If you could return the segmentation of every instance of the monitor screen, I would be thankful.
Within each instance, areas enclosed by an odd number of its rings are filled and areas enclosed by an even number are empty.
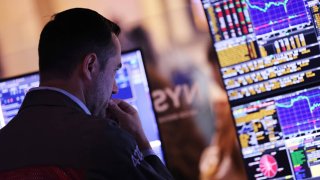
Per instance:
[[[216,50],[220,67],[220,71],[228,97],[241,150],[249,179],[306,179],[320,177],[320,111],[320,78],[316,78],[320,76],[320,16],[319,12],[320,4],[318,0],[201,0],[207,17],[213,42],[212,46]]]
[[[111,97],[116,98],[123,99],[137,109],[142,123],[143,128],[150,142],[151,146],[160,159],[164,162],[164,156],[158,128],[157,120],[155,114],[152,103],[146,73],[143,62],[142,54],[140,50],[134,50],[122,54],[122,68],[117,72],[116,77],[116,81],[118,86],[119,92]]]
[[[30,73],[32,74],[27,74],[3,80],[0,83],[0,96],[1,100],[0,123],[0,129],[3,127],[17,114],[20,107],[26,94],[30,88],[39,86],[39,77],[38,73]]]
[[[118,94],[112,96],[116,98],[122,99],[134,106],[137,110],[141,119],[142,125],[147,137],[149,140],[152,148],[162,161],[165,162],[156,117],[153,108],[149,92],[149,88],[141,52],[140,49],[128,52],[122,53],[122,63],[123,65],[121,69],[116,72],[116,80],[119,90]],[[39,77],[38,73],[31,73],[3,80],[0,83],[0,96],[1,100],[0,123],[0,128],[4,127],[17,113],[27,92],[30,88],[39,86]]]

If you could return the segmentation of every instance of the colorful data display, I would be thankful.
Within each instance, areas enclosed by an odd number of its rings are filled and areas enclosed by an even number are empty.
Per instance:
[[[238,136],[238,138],[249,179],[304,179],[320,177],[320,71],[320,0],[201,0],[207,17],[213,42],[212,47],[217,51],[221,74],[230,103]]]

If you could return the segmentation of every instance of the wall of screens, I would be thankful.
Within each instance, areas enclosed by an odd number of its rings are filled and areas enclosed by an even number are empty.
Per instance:
[[[320,78],[320,48],[319,44],[320,36],[320,16],[319,12],[320,4],[318,0],[202,0],[203,5],[208,21],[213,42],[213,46],[218,54],[220,69],[231,107],[239,141],[248,176],[251,179],[283,178],[296,179],[304,179],[320,177]]]

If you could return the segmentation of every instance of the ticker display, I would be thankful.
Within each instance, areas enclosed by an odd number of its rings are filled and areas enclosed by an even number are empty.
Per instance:
[[[212,39],[212,46],[217,52],[221,75],[228,97],[238,138],[249,179],[306,179],[320,177],[320,66],[320,5],[319,0],[201,0],[207,17]]]

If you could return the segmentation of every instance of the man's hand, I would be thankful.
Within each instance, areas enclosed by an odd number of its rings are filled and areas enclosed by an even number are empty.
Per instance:
[[[146,136],[145,136],[138,113],[135,108],[134,108],[129,104],[122,100],[116,99],[111,99],[109,103],[107,110],[107,115],[108,113],[111,117],[111,118],[117,121],[118,121],[120,128],[121,128],[128,132],[134,137],[137,142],[140,149],[141,150],[151,149],[151,147]]]

